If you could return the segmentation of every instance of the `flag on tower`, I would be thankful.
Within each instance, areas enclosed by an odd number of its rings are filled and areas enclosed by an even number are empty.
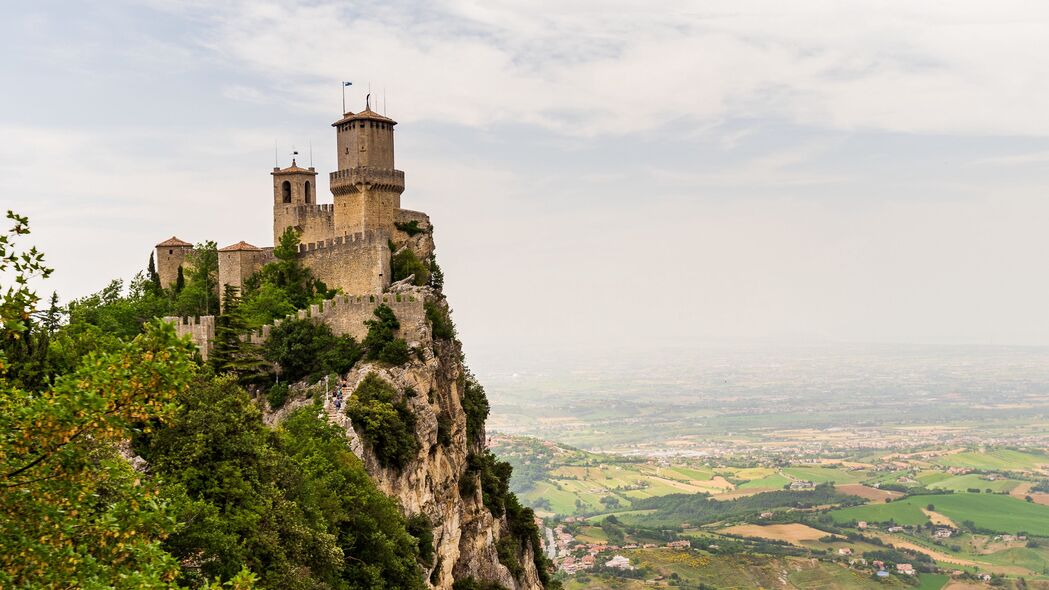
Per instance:
[[[346,81],[343,82],[344,87],[353,85],[352,84],[352,82]]]

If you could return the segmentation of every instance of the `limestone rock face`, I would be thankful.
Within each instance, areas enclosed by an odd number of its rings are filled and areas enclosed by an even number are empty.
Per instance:
[[[421,444],[417,456],[401,470],[383,467],[375,455],[354,431],[351,421],[328,400],[325,407],[331,420],[345,428],[353,451],[360,457],[379,488],[399,502],[406,516],[425,514],[434,526],[435,559],[426,577],[433,588],[450,589],[454,580],[468,577],[496,582],[510,590],[543,590],[533,559],[533,550],[527,542],[519,559],[524,569],[517,579],[498,559],[496,542],[509,532],[505,518],[495,518],[484,504],[480,485],[464,498],[460,484],[464,477],[477,478],[476,474],[467,472],[468,455],[484,453],[484,440],[469,440],[462,400],[465,371],[460,343],[455,340],[433,339],[429,324],[425,323],[413,329],[402,330],[401,334],[419,353],[403,366],[386,367],[373,363],[358,363],[345,378],[347,392],[353,392],[367,375],[374,373],[395,387],[415,417],[417,437]],[[422,232],[409,237],[402,232],[395,239],[397,247],[410,247],[421,260],[429,260],[434,250],[429,218],[419,218]],[[404,286],[398,291],[407,292],[448,312],[447,303],[441,294],[427,287]],[[443,445],[439,438],[438,417],[450,425],[450,436]]]
[[[427,332],[408,344],[423,351],[421,357],[399,367],[384,367],[371,363],[360,363],[346,376],[347,390],[352,392],[367,375],[374,373],[400,391],[416,420],[416,434],[421,445],[418,455],[403,469],[385,468],[354,431],[351,421],[329,401],[325,407],[331,419],[346,429],[353,452],[363,460],[367,470],[381,490],[398,501],[407,516],[425,514],[434,525],[435,560],[427,576],[433,588],[450,589],[454,580],[471,576],[479,580],[496,581],[511,590],[542,590],[534,565],[530,546],[521,557],[525,572],[517,579],[499,562],[495,544],[507,530],[505,521],[494,517],[483,503],[480,488],[465,498],[459,489],[462,477],[477,477],[467,473],[467,457],[472,452],[484,452],[477,441],[469,441],[466,432],[466,416],[461,403],[462,366],[458,342],[433,340]],[[450,443],[442,444],[438,439],[438,416],[446,416],[451,425]]]

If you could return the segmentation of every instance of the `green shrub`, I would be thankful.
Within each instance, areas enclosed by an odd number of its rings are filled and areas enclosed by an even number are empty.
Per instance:
[[[427,232],[426,230],[420,227],[418,219],[406,222],[395,222],[396,229],[405,233],[410,237],[413,237],[418,234]]]
[[[449,340],[454,339],[456,335],[454,326],[446,310],[434,303],[429,301],[424,304],[426,316],[431,324],[433,338]]]
[[[485,432],[484,425],[490,410],[490,406],[483,387],[471,373],[467,372],[463,381],[462,405],[466,416],[466,427],[468,440],[478,443],[483,442]]]
[[[411,517],[407,521],[407,532],[418,540],[418,555],[420,564],[427,568],[433,565],[435,554],[434,544],[433,525],[429,519],[425,514],[421,513]]]
[[[375,319],[368,320],[364,323],[368,326],[368,333],[362,343],[366,357],[370,360],[377,360],[394,365],[400,365],[406,363],[410,357],[411,350],[404,340],[395,337],[395,331],[400,328],[400,324],[391,308],[385,304],[380,304],[373,312]]]
[[[289,392],[289,385],[285,382],[273,384],[267,393],[267,399],[272,410],[278,409],[283,406],[287,399]]]
[[[443,413],[440,413],[437,418],[437,439],[439,444],[446,447],[450,446],[452,442],[452,423],[451,418]]]
[[[392,279],[394,282],[402,280],[414,274],[413,284],[420,286],[428,285],[430,278],[430,271],[426,264],[418,258],[410,248],[405,248],[391,257],[391,267]]]
[[[412,350],[403,339],[394,339],[382,347],[377,356],[377,360],[381,361],[394,366],[398,366],[407,363],[410,358]]]
[[[397,399],[397,392],[391,385],[374,374],[369,374],[362,380],[349,401],[346,411],[360,437],[370,445],[381,465],[401,469],[415,456],[421,446],[415,434],[415,418],[403,400]]]
[[[504,535],[496,544],[498,559],[500,563],[506,567],[515,578],[519,577],[523,574],[524,570],[518,556],[521,551],[520,541],[512,536]]]
[[[361,358],[362,352],[355,340],[349,336],[336,336],[326,324],[318,323],[308,319],[296,319],[283,322],[272,330],[271,335],[263,349],[264,357],[280,366],[286,381],[295,382],[307,377],[314,380],[331,373],[344,374]]]

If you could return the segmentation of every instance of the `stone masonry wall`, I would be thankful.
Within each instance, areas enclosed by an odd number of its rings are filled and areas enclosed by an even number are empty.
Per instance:
[[[418,344],[422,335],[429,332],[422,298],[412,294],[400,294],[388,293],[379,295],[364,295],[360,296],[340,295],[316,305],[311,305],[308,310],[301,310],[285,319],[310,319],[328,325],[336,335],[349,335],[360,341],[367,335],[368,329],[364,322],[375,318],[374,310],[383,303],[392,309],[401,325],[395,335],[404,339],[411,345]],[[265,326],[249,335],[249,341],[256,344],[263,344],[269,337],[273,328],[281,324],[283,320],[276,320],[273,325]]]
[[[305,243],[323,241],[335,237],[334,212],[332,204],[277,204],[274,208],[274,244],[278,244],[280,236],[287,227],[297,227],[301,230],[300,242]]]
[[[344,293],[356,295],[381,293],[390,283],[390,264],[389,233],[376,231],[374,232],[360,232],[323,241],[300,244],[299,257],[302,264],[313,272],[314,276],[322,281],[330,288],[340,288]]]
[[[182,246],[162,247],[158,246],[155,250],[155,261],[156,269],[160,279],[161,287],[167,288],[175,284],[177,279],[178,269],[182,265],[185,272],[188,268],[186,260],[193,249],[191,246]]]
[[[248,250],[222,251],[218,252],[218,275],[220,304],[223,303],[225,286],[230,285],[238,288],[238,293],[242,293],[244,282],[267,263],[274,260],[273,248],[265,248],[255,251]]]
[[[162,318],[165,322],[173,324],[179,337],[189,335],[193,343],[197,346],[202,358],[206,361],[213,346],[215,335],[215,316],[169,317]]]

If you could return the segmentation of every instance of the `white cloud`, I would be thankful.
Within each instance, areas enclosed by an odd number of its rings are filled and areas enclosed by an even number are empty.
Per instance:
[[[538,123],[571,135],[623,134],[687,120],[698,123],[732,117],[774,117],[822,127],[924,133],[1049,134],[1042,99],[1049,91],[1049,36],[1049,4],[1029,2],[930,2],[804,1],[787,4],[766,1],[672,2],[538,2],[453,0],[412,10],[364,5],[354,11],[334,2],[251,2],[226,3],[224,9],[193,13],[208,25],[207,47],[246,67],[315,108],[328,110],[339,76],[352,77],[361,87],[370,79],[376,94],[386,87],[396,107],[392,113],[406,120],[447,120],[473,126],[510,122]]]

